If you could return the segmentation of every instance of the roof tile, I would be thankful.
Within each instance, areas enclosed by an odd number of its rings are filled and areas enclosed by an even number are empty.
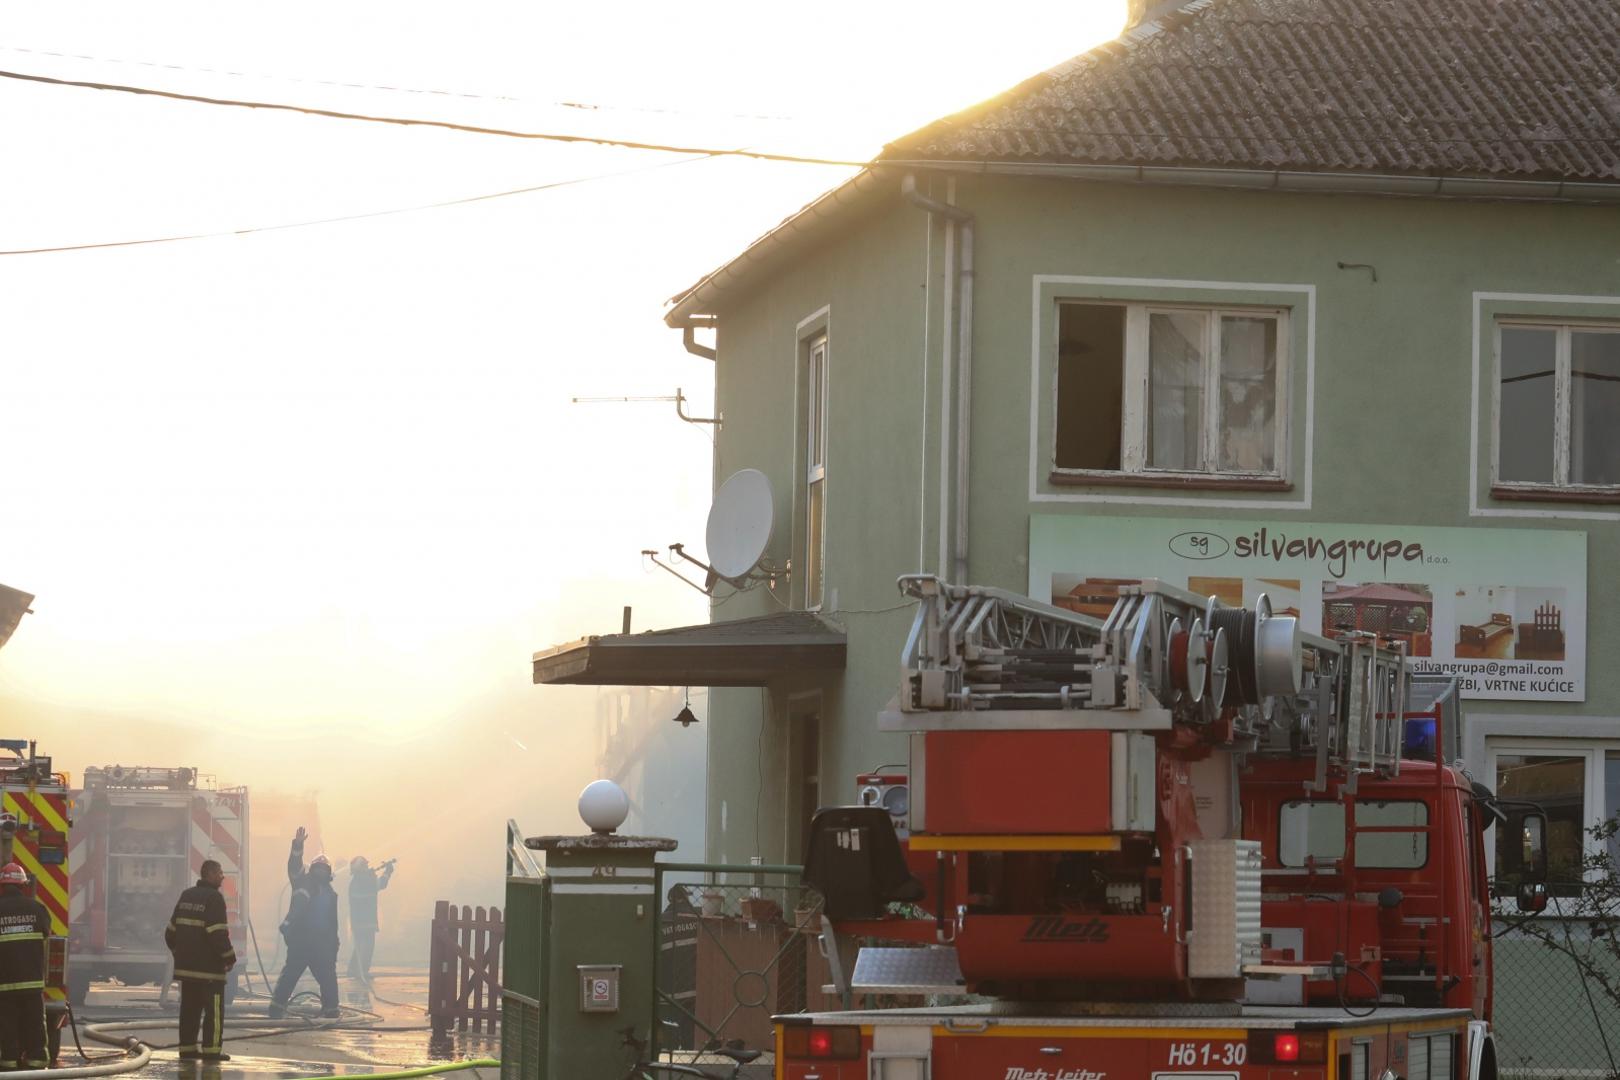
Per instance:
[[[1620,4],[1613,0],[1194,0],[1169,14],[1034,78],[985,104],[936,122],[886,148],[883,158],[1373,172],[1541,180],[1620,181]]]

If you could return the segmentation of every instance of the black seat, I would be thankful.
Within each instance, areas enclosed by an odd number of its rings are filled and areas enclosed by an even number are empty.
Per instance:
[[[833,920],[882,918],[890,901],[912,902],[924,897],[924,887],[910,872],[888,811],[882,807],[821,807],[811,819],[809,846],[801,878],[822,894],[825,902],[824,913]]]
[[[747,1050],[738,1048],[722,1047],[715,1051],[731,1059],[739,1065],[751,1062],[761,1056],[762,1050]]]

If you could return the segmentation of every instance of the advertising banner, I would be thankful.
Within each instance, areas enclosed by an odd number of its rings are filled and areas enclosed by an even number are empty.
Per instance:
[[[1122,585],[1153,577],[1230,605],[1251,605],[1265,592],[1275,612],[1298,614],[1303,629],[1330,637],[1358,629],[1406,644],[1414,672],[1456,674],[1465,696],[1486,700],[1585,700],[1586,536],[1580,531],[1460,528],[1035,514],[1030,528],[1030,595],[1069,609],[1105,617]]]

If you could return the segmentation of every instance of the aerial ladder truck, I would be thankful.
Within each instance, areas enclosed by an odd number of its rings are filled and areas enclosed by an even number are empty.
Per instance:
[[[1520,910],[1545,908],[1545,818],[1534,807],[1504,804],[1447,759],[1460,727],[1456,685],[1410,678],[1403,649],[1355,632],[1333,640],[1310,634],[1262,598],[1240,609],[1152,580],[1125,589],[1105,621],[1003,591],[908,575],[899,584],[918,607],[902,656],[900,689],[878,726],[910,737],[909,814],[901,831],[882,806],[824,808],[814,816],[804,878],[825,896],[822,945],[845,1010],[777,1017],[778,1080],[1442,1080],[1495,1080],[1498,1051],[1491,1025],[1491,902],[1484,839],[1491,826],[1512,831],[1496,880],[1516,882]],[[964,1003],[857,1009],[870,994]]]

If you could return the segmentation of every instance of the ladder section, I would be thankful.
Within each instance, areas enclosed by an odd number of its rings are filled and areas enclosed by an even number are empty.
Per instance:
[[[1320,784],[1330,769],[1393,776],[1398,770],[1409,683],[1404,646],[1385,646],[1373,634],[1350,634],[1336,641],[1302,632],[1294,615],[1275,614],[1263,594],[1252,608],[1234,608],[1152,579],[1124,589],[1104,621],[1000,589],[949,584],[932,575],[909,575],[898,579],[901,592],[918,603],[902,656],[900,692],[879,727],[897,731],[1032,729],[1166,730],[1178,724],[1231,731],[1224,739],[1256,751],[1316,756]]]

